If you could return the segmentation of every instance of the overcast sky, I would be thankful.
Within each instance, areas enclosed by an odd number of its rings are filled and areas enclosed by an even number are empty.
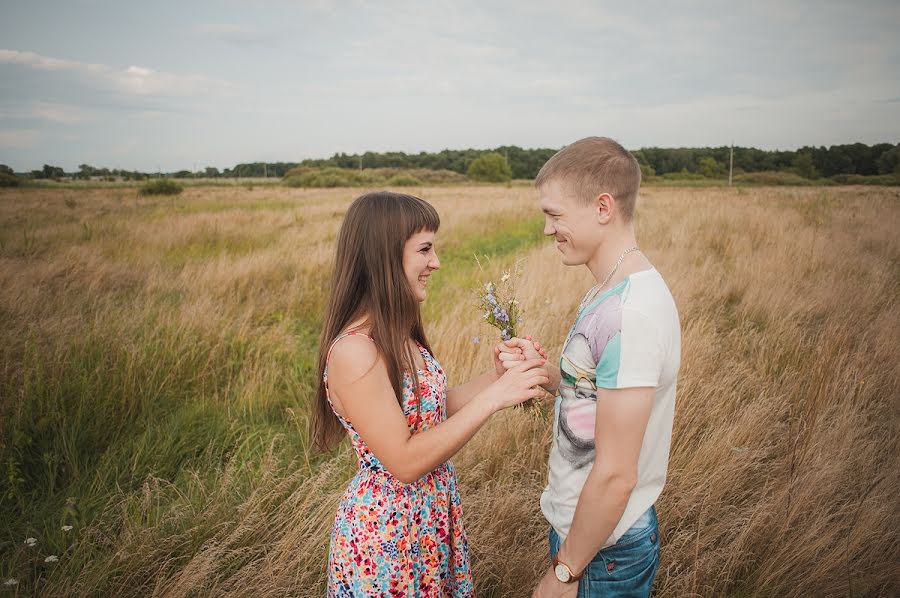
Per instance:
[[[900,142],[900,3],[896,1],[606,2],[555,0],[551,2],[379,2],[324,0],[157,0],[153,2],[86,0],[6,2],[0,24],[0,161],[22,172],[49,163],[74,171],[79,163],[147,171],[223,167],[250,161],[291,161],[343,152],[400,150],[410,152],[506,145],[555,148],[590,134],[612,136],[629,148],[739,144],[770,149],[855,142]]]

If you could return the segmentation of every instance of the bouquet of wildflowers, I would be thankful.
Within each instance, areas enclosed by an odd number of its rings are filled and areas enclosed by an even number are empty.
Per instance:
[[[503,340],[508,340],[516,336],[518,327],[524,320],[521,307],[515,296],[514,279],[520,272],[518,264],[513,272],[507,271],[503,272],[498,285],[491,281],[485,283],[478,293],[478,303],[485,321],[492,326],[498,329]]]
[[[524,322],[523,311],[516,297],[515,282],[521,272],[521,267],[518,261],[513,271],[503,271],[498,285],[490,280],[477,289],[477,305],[481,309],[483,319],[490,325],[498,329],[502,340],[508,340],[518,335],[519,326]],[[530,400],[525,403],[517,405],[516,408],[526,407],[533,412],[540,412],[540,404],[536,401]],[[475,337],[474,342],[478,344],[479,338]]]

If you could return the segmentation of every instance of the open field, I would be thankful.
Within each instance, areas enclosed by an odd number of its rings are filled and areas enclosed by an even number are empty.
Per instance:
[[[0,581],[15,577],[19,585],[0,586],[0,595],[93,596],[322,596],[328,536],[337,501],[356,464],[347,442],[332,456],[315,454],[307,433],[319,328],[336,232],[345,209],[361,189],[316,189],[190,187],[178,198],[141,198],[134,189],[0,189]],[[672,288],[682,318],[683,356],[668,484],[658,505],[664,553],[655,586],[657,596],[888,596],[900,593],[900,310],[900,190],[893,188],[647,188],[638,202],[637,239]],[[428,335],[453,384],[490,366],[490,343],[472,344],[473,336],[494,337],[481,322],[469,289],[481,278],[471,254],[491,255],[487,268],[492,276],[521,257],[524,269],[519,291],[528,331],[547,344],[554,360],[582,292],[591,284],[586,269],[562,269],[554,247],[544,242],[533,188],[480,186],[409,189],[434,204],[443,218],[437,246],[443,267],[432,279],[424,309]],[[499,414],[454,460],[460,476],[479,596],[527,596],[547,564],[546,527],[538,507],[550,437],[548,419],[518,411]]]

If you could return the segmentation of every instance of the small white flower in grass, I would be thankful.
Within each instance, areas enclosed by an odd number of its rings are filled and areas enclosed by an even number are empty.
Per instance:
[[[71,531],[73,528],[73,526],[69,525],[65,525],[61,527],[62,531],[67,532]]]
[[[34,547],[37,543],[37,539],[33,537],[29,537],[24,542],[26,546],[30,547]]]
[[[500,282],[505,282],[510,279],[510,274],[508,271],[503,273],[500,280],[502,281]]]
[[[45,563],[54,563],[58,561],[58,557],[55,555],[48,555],[44,560]]]
[[[473,344],[478,344],[480,343],[480,339],[479,336],[474,336],[473,339]]]
[[[18,580],[14,578],[9,578],[5,580],[4,585],[7,586],[14,586],[18,584]]]

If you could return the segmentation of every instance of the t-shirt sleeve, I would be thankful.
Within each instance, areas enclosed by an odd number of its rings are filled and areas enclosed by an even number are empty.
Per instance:
[[[622,313],[622,322],[620,331],[609,340],[597,365],[596,374],[596,384],[598,388],[615,389],[638,387],[658,387],[665,355],[660,326],[640,311],[625,308]]]

